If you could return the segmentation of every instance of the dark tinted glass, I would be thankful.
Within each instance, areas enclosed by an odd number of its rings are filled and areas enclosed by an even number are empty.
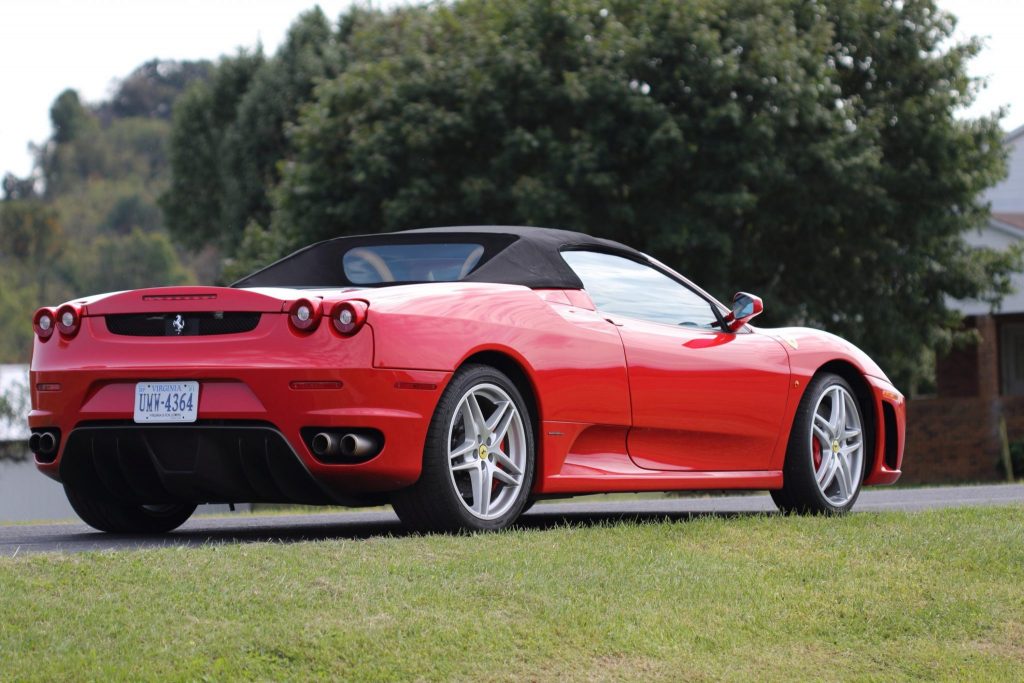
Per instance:
[[[578,251],[565,251],[561,255],[582,281],[585,289],[600,311],[639,319],[668,324],[697,326],[710,328],[717,320],[710,303],[685,286],[649,266],[621,257],[598,252]]]
[[[479,262],[484,250],[483,245],[468,243],[426,243],[424,244],[374,245],[357,247],[345,252],[342,258],[345,276],[351,282],[358,285],[370,285],[394,282],[446,282],[460,280],[472,271]]]

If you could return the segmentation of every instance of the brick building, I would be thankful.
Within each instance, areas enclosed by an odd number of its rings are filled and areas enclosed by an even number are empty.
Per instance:
[[[907,452],[902,483],[997,480],[1001,477],[997,469],[1002,445],[999,428],[1001,418],[1006,419],[1009,441],[1024,441],[1024,272],[1013,277],[1015,292],[1006,297],[996,312],[987,303],[976,301],[951,301],[948,305],[964,314],[966,327],[977,329],[980,339],[977,346],[954,351],[936,363],[937,391],[935,396],[908,401]],[[1004,141],[1008,154],[1009,173],[1006,179],[989,190],[986,196],[992,207],[992,218],[983,229],[966,237],[971,244],[1002,249],[1024,241],[1024,129],[1023,125],[1007,135]]]

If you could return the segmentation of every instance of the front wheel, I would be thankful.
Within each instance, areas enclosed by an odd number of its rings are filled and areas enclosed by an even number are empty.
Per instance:
[[[392,505],[403,523],[415,529],[427,531],[477,531],[502,529],[514,522],[526,506],[533,479],[535,448],[531,417],[519,390],[505,374],[490,366],[468,365],[458,371],[442,395],[432,419],[425,444],[422,474],[416,484],[393,495]]]
[[[859,496],[865,468],[866,425],[853,390],[843,378],[827,372],[813,378],[798,407],[789,441],[783,473],[783,489],[770,492],[778,508],[785,512],[829,514],[843,513],[851,509]]]
[[[123,534],[159,534],[168,532],[182,525],[194,512],[197,506],[193,504],[140,505],[130,504],[122,504],[94,496],[66,485],[65,490],[70,505],[85,523],[100,531]]]

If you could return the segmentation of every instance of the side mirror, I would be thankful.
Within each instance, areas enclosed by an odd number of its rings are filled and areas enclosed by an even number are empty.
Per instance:
[[[739,292],[734,295],[732,309],[725,317],[725,325],[728,330],[734,332],[739,329],[749,321],[763,312],[763,303],[760,297],[744,292]]]

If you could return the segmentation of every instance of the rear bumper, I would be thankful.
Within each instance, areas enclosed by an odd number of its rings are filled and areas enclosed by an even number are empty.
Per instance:
[[[184,377],[157,372],[95,376],[88,373],[33,373],[32,384],[61,384],[60,392],[42,392],[28,420],[32,429],[56,428],[64,437],[53,463],[36,462],[39,469],[55,479],[62,480],[62,462],[68,448],[89,435],[90,441],[98,428],[130,426],[131,436],[156,443],[177,433],[196,437],[217,422],[227,427],[256,422],[280,437],[308,473],[331,492],[341,493],[394,490],[413,484],[420,474],[425,434],[438,397],[447,379],[446,373],[378,370],[305,373],[299,378],[290,370],[260,370],[233,377],[226,372],[192,371],[186,378],[200,381],[199,424],[194,425],[132,425],[135,382]],[[382,451],[369,461],[353,464],[321,462],[312,454],[300,431],[307,427],[377,429],[385,436]],[[293,381],[341,382],[340,389],[293,389]],[[226,502],[286,502],[241,498]]]
[[[116,448],[110,440],[95,439],[98,427],[121,427],[121,436],[137,453],[148,454],[138,443],[160,443],[173,435],[190,434],[189,425],[177,425],[174,432],[161,425],[133,425],[135,384],[142,381],[195,380],[200,384],[198,421],[190,432],[196,446],[180,445],[180,449],[195,449],[197,457],[221,458],[225,438],[247,443],[251,433],[221,431],[219,437],[203,427],[260,425],[266,436],[287,450],[329,498],[350,493],[382,492],[407,487],[419,478],[425,434],[438,399],[451,373],[432,371],[373,369],[373,333],[368,327],[352,338],[340,339],[324,327],[299,340],[286,326],[276,325],[260,334],[263,322],[252,337],[236,342],[215,338],[176,339],[169,343],[114,340],[87,325],[71,343],[52,339],[42,349],[37,341],[30,379],[34,406],[28,421],[32,430],[57,429],[63,438],[53,462],[36,462],[40,471],[59,481],[64,477],[62,466],[69,444],[74,451]],[[374,458],[354,464],[326,463],[315,458],[302,436],[303,427],[373,429],[384,434],[383,448]],[[224,502],[260,501],[268,496],[253,498],[223,498]],[[297,502],[312,502],[306,494],[284,497]],[[221,468],[226,475],[237,476],[236,470]]]

